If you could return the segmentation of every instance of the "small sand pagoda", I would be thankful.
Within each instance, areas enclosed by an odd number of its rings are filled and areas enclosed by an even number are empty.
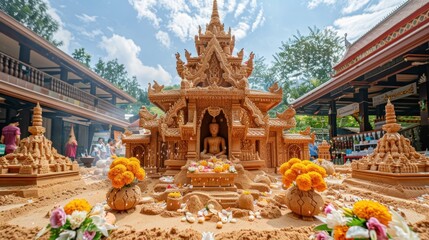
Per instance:
[[[44,136],[45,130],[43,126],[42,113],[42,109],[39,104],[33,109],[33,125],[27,129],[31,134],[28,138],[22,139],[17,149],[12,153],[0,158],[0,186],[6,186],[41,185],[63,181],[80,179],[79,170],[79,166],[76,162],[72,163],[69,158],[59,154],[52,146],[52,142]]]
[[[390,189],[386,192],[387,194],[402,197],[412,197],[410,194],[417,196],[427,191],[425,185],[429,185],[429,160],[423,155],[418,153],[410,144],[410,140],[398,133],[402,126],[396,122],[396,117],[393,104],[389,100],[385,108],[386,112],[386,123],[382,129],[387,132],[378,142],[377,146],[372,154],[352,163],[352,178],[367,180],[375,183],[381,187],[386,187],[390,185]],[[388,184],[385,186],[381,185]]]
[[[330,149],[330,145],[328,144],[326,140],[323,140],[321,144],[318,145],[318,151],[319,149],[318,156],[319,158],[327,160],[331,160],[331,155],[329,149]]]

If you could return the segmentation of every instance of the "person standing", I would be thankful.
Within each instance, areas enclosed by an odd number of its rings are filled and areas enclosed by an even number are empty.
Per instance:
[[[101,159],[105,159],[106,157],[107,150],[106,149],[106,145],[104,141],[104,138],[100,137],[97,142],[96,147],[98,148],[99,154],[99,158]]]
[[[116,151],[115,140],[110,138],[108,139],[108,143],[106,147],[108,148],[108,156],[110,157],[116,154]]]
[[[74,134],[73,126],[72,125],[71,129],[68,141],[67,141],[65,151],[66,156],[70,158],[73,162],[75,160],[76,156],[77,148],[78,144],[76,138]]]
[[[14,151],[17,147],[19,145],[21,132],[20,133],[19,123],[20,119],[17,117],[12,117],[9,122],[9,125],[5,127],[2,129],[1,142],[2,143],[6,145],[5,152],[6,154],[13,153]]]

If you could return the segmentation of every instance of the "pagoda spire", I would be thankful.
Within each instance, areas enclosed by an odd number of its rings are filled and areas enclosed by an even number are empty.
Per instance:
[[[222,23],[221,23],[219,14],[217,0],[213,0],[213,8],[210,22],[207,28],[208,31],[209,29],[212,33],[214,30],[215,27],[218,31],[222,31],[224,30],[223,27]]]

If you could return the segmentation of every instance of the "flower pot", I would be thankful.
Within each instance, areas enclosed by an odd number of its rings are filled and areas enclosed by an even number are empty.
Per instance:
[[[177,211],[181,206],[182,201],[182,197],[178,198],[167,197],[167,210],[170,211]]]
[[[80,160],[84,165],[84,166],[88,168],[92,167],[92,164],[94,160],[94,157],[81,157]]]
[[[312,189],[308,191],[303,191],[299,190],[297,186],[293,186],[287,191],[286,196],[285,202],[289,209],[294,213],[301,216],[308,217],[312,217],[320,213],[323,209],[324,203],[323,199],[320,194],[319,194]]]
[[[111,188],[107,193],[106,195],[107,203],[110,207],[111,209],[116,210],[127,210],[135,207],[138,203],[140,199],[141,194],[141,190],[140,189],[137,185],[134,185],[130,187],[124,187],[120,189],[115,188]]]

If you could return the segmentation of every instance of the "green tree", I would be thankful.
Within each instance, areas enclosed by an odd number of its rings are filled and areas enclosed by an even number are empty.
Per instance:
[[[287,102],[288,103],[304,94],[330,79],[333,72],[333,65],[338,62],[344,50],[341,39],[334,30],[327,29],[321,30],[315,27],[309,29],[309,35],[301,35],[299,32],[287,41],[283,42],[279,52],[274,55],[274,63],[272,67],[276,80],[281,83],[285,91]]]
[[[60,46],[64,43],[62,41],[58,41],[53,39],[53,35],[59,28],[59,23],[50,16],[47,12],[47,4],[42,0],[4,0],[0,2],[0,9],[23,24],[27,27],[32,30],[37,34],[41,36],[56,46]]]
[[[86,66],[88,68],[90,68],[91,56],[91,55],[86,52],[84,48],[78,48],[80,49],[75,49],[73,53],[72,54],[73,58],[75,59]]]

